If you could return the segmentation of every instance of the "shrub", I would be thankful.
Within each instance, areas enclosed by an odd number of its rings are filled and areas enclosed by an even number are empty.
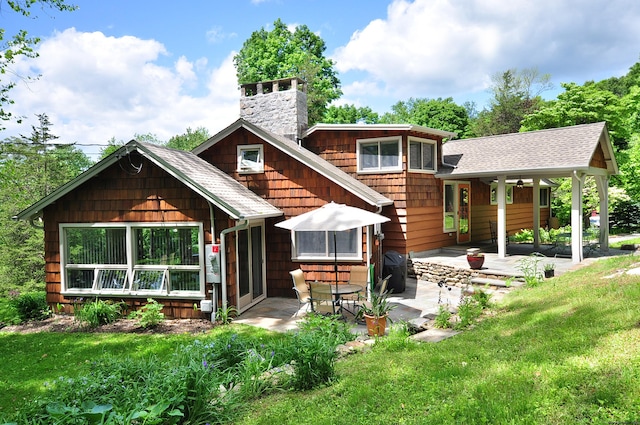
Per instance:
[[[620,200],[614,207],[610,215],[610,227],[614,228],[619,232],[629,232],[636,231],[640,226],[640,203],[632,200]],[[601,225],[606,225],[606,223],[601,223]]]
[[[27,292],[12,298],[11,303],[15,309],[21,322],[25,322],[31,320],[43,320],[51,315],[46,299],[46,294],[42,292]]]
[[[526,285],[532,287],[539,285],[543,280],[543,275],[541,270],[540,263],[544,257],[542,254],[534,252],[530,255],[518,261],[518,269],[522,272]]]
[[[115,303],[110,300],[106,301],[96,298],[95,301],[86,303],[75,310],[75,317],[80,321],[86,323],[93,328],[114,322],[122,316],[122,303]]]
[[[471,297],[464,297],[461,301],[458,307],[458,313],[459,321],[455,324],[454,329],[459,330],[465,329],[471,325],[481,314],[483,309],[479,302],[475,298]]]
[[[442,303],[439,306],[438,312],[434,320],[434,327],[442,329],[446,329],[451,327],[450,319],[452,314],[449,310],[448,305],[445,307]]]
[[[140,326],[144,328],[154,327],[163,322],[165,317],[163,312],[162,314],[163,304],[159,304],[156,300],[149,298],[147,300],[147,304],[138,310],[131,313],[129,317],[133,319],[137,319]]]
[[[215,316],[216,320],[221,324],[226,325],[230,323],[238,314],[238,310],[233,306],[228,305],[225,307],[221,307],[216,311]]]

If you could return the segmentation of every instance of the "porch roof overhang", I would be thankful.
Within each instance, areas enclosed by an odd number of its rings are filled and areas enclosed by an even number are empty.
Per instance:
[[[393,200],[381,194],[348,174],[329,162],[295,142],[285,137],[270,132],[244,119],[240,118],[199,146],[192,151],[195,155],[199,155],[237,130],[243,128],[260,138],[274,147],[345,189],[370,205],[379,208],[393,204]]]
[[[221,209],[232,218],[238,220],[247,220],[280,216],[284,213],[220,170],[192,153],[133,140],[128,143],[75,178],[13,217],[17,220],[22,219],[31,220],[41,215],[43,209],[98,175],[132,153],[137,152],[183,183],[206,200]]]
[[[609,175],[618,173],[618,169],[605,122],[552,129],[449,141],[443,145],[443,164],[436,176],[441,178],[462,179],[469,178],[492,179],[498,176],[504,176],[508,179],[547,178],[570,177],[576,173],[588,175]]]

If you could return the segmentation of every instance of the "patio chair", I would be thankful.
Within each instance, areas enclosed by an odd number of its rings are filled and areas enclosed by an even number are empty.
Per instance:
[[[490,223],[490,230],[491,240],[492,244],[497,244],[497,222],[491,220]],[[505,232],[506,240],[506,244],[509,245],[509,235],[508,231]]]
[[[309,282],[310,292],[310,296],[311,310],[319,314],[328,315],[336,315],[336,303],[330,287],[326,284],[315,282]]]
[[[292,278],[293,282],[293,290],[295,291],[298,302],[299,307],[295,314],[296,316],[303,305],[304,305],[306,309],[305,311],[309,309],[310,301],[310,294],[309,287],[305,280],[304,273],[301,269],[297,269],[289,272]]]
[[[349,283],[359,285],[363,287],[365,292],[367,291],[367,287],[368,267],[360,265],[358,266],[352,266],[350,270]],[[346,294],[342,296],[342,300],[352,304],[352,311],[355,311],[356,304],[361,298],[362,300],[362,295],[358,293],[352,294]]]

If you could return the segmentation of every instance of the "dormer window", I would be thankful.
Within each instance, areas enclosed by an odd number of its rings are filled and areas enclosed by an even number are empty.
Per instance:
[[[263,145],[239,145],[237,148],[237,160],[238,164],[237,171],[241,173],[260,173],[264,172],[264,160]]]
[[[401,145],[401,137],[387,137],[376,139],[361,139],[357,141],[358,172],[363,173],[398,172],[402,171],[402,165],[401,160],[402,156]]]
[[[432,173],[436,171],[436,162],[437,142],[434,140],[423,139],[411,137],[409,139],[408,159],[410,171],[428,172]]]

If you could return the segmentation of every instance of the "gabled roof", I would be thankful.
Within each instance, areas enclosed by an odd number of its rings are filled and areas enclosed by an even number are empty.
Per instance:
[[[14,217],[16,219],[29,219],[39,214],[44,208],[97,175],[107,168],[115,164],[132,152],[136,151],[186,185],[208,201],[215,205],[235,219],[246,219],[275,217],[284,213],[222,171],[192,153],[133,140],[83,173]]]
[[[438,172],[437,177],[447,177],[464,178],[506,175],[512,178],[522,178],[527,176],[550,177],[559,177],[568,176],[575,171],[591,174],[618,174],[618,169],[605,122],[536,131],[500,135],[468,139],[451,140],[442,145],[444,166]],[[607,169],[591,167],[591,161],[598,147],[602,148]]]
[[[372,206],[380,207],[393,204],[393,200],[386,197],[351,176],[314,153],[285,137],[270,132],[241,118],[215,135],[192,151],[194,154],[198,155],[239,129],[244,128],[291,157],[349,191]]]
[[[324,124],[320,123],[313,126],[305,132],[305,137],[316,131],[328,130],[351,131],[373,131],[377,130],[404,131],[412,131],[439,136],[445,138],[453,138],[457,136],[456,133],[417,125],[411,124]]]

